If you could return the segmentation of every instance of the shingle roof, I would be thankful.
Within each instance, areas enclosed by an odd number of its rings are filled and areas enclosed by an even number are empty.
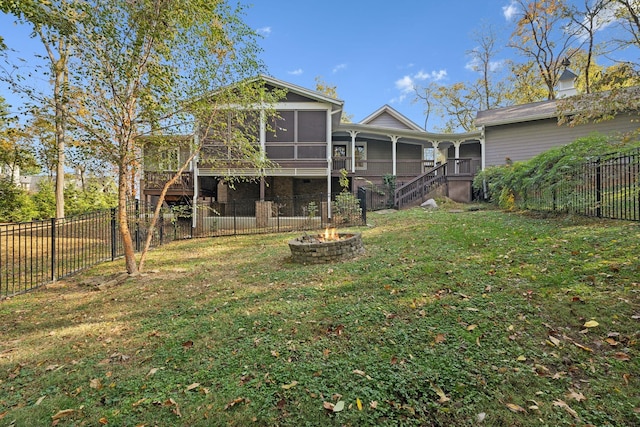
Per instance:
[[[529,121],[552,118],[557,116],[556,109],[557,104],[555,100],[549,100],[540,102],[511,106],[490,110],[478,111],[475,121],[475,126],[492,126]]]

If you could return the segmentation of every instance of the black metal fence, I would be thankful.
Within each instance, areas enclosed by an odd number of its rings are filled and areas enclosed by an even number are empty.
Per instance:
[[[604,218],[640,221],[640,149],[629,153],[604,156],[592,161],[587,162],[564,174],[563,179],[545,187],[532,187],[524,194],[517,198],[516,203],[525,209],[536,210],[556,211]]]
[[[125,254],[115,208],[70,218],[0,225],[0,300],[60,279],[102,262],[115,260]],[[151,247],[157,247],[172,241],[192,238],[321,229],[327,226],[347,226],[365,224],[365,213],[359,206],[341,202],[340,195],[313,195],[285,199],[280,198],[263,202],[249,201],[232,201],[214,204],[198,204],[194,206],[178,206],[162,209],[156,227],[152,230]],[[144,246],[155,207],[137,201],[128,205],[128,226],[136,251],[140,251]],[[329,204],[334,215],[330,218],[328,214]]]

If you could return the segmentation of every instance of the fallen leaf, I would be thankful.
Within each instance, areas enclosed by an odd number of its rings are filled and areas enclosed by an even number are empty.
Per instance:
[[[339,412],[343,410],[344,408],[345,402],[343,401],[338,401],[334,406],[332,410],[334,412]]]
[[[183,348],[188,349],[188,348],[192,348],[194,344],[192,340],[189,340],[182,343]]]
[[[611,346],[615,346],[619,345],[619,342],[612,338],[606,338],[605,341],[606,342]]]
[[[291,384],[286,384],[281,386],[282,389],[287,390],[292,389],[290,388],[294,387],[299,383],[295,380],[290,383]]]
[[[520,406],[516,404],[512,403],[506,403],[507,408],[513,412],[519,413],[520,412],[526,412],[526,410]]]
[[[378,402],[376,401],[371,401],[369,404],[370,408],[372,409],[376,409],[378,404]]]
[[[445,403],[451,400],[448,398],[442,389],[436,385],[432,383],[430,384],[432,388],[436,393],[439,397],[438,403]]]
[[[146,377],[147,375],[147,377],[155,374],[158,370],[158,368],[153,368],[147,373]]]
[[[551,335],[548,336],[548,337],[551,342],[554,346],[559,347],[560,345],[560,340],[557,338]]]
[[[199,387],[200,385],[200,383],[192,383],[187,387],[185,391],[190,391],[195,389]]]
[[[107,425],[108,423],[108,422],[107,418],[103,417],[99,419],[99,423],[102,425]]]
[[[97,389],[99,389],[98,390],[102,388],[102,385],[100,379],[93,379],[91,380],[90,381],[90,388]]]
[[[243,397],[239,397],[226,404],[224,408],[226,410],[240,403],[247,403],[251,402],[247,399]]]
[[[599,324],[597,321],[593,320],[589,321],[588,321],[582,326],[588,328],[593,328],[599,326]]]
[[[366,374],[365,372],[361,370],[356,369],[352,371],[354,373],[361,376],[365,376]]]
[[[618,360],[624,361],[628,361],[630,360],[630,356],[628,354],[621,352],[616,352],[613,357]]]
[[[577,392],[571,389],[569,389],[569,391],[565,396],[570,400],[575,400],[579,402],[579,401],[586,400],[586,397],[581,392]]]
[[[446,339],[445,334],[441,333],[440,333],[436,335],[435,339],[435,343],[441,343],[445,341]]]
[[[74,409],[66,409],[58,412],[54,415],[52,417],[53,420],[58,420],[72,415],[76,412],[75,411]]]
[[[327,410],[333,411],[334,406],[335,406],[334,404],[330,402],[324,401],[323,404],[323,408]]]
[[[525,361],[528,359],[523,355],[519,355],[521,356],[518,356],[516,360],[519,361]]]
[[[359,411],[362,411],[363,407],[361,400],[358,397],[356,400],[356,405]]]
[[[36,406],[40,405],[40,403],[46,398],[46,394],[45,396],[41,396],[34,404],[34,406]]]
[[[562,407],[567,412],[575,418],[578,419],[579,417],[576,411],[571,408],[563,401],[559,399],[553,402],[553,406]]]
[[[486,413],[482,412],[477,414],[476,419],[478,423],[482,423],[486,417]]]
[[[477,328],[478,325],[474,324],[469,325],[466,329],[468,331],[472,331]]]
[[[574,342],[575,345],[580,348],[584,350],[589,352],[593,352],[594,351],[590,348],[582,345],[578,343]]]

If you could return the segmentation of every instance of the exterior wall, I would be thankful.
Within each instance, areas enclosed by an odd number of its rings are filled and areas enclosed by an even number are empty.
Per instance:
[[[377,117],[366,123],[372,126],[377,126],[386,128],[407,129],[409,128],[391,115],[387,113],[382,113]]]
[[[568,144],[576,139],[596,132],[614,136],[637,129],[638,123],[632,123],[629,116],[620,116],[615,119],[595,124],[589,124],[572,127],[566,126],[558,126],[556,118],[528,122],[486,127],[485,132],[485,166],[505,165],[507,157],[512,161],[527,160],[551,148]]]
[[[403,144],[399,141],[397,144],[397,160],[422,160],[422,146],[418,145],[410,144]]]

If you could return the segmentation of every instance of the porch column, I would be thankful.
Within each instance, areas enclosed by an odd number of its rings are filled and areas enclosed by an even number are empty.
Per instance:
[[[456,160],[455,165],[455,169],[454,167],[455,174],[459,174],[459,156],[460,146],[463,141],[461,140],[454,140],[456,141],[452,141],[454,146],[454,159]]]
[[[434,150],[434,160],[433,158],[434,165],[434,169],[437,165],[438,155],[438,147],[441,141],[428,140],[431,143]]]
[[[326,109],[326,124],[327,122],[326,131],[326,142],[327,150],[326,148],[327,170],[326,174],[327,176],[327,198],[328,216],[331,220],[331,195],[332,189],[331,185],[332,169],[332,131],[331,122],[332,116],[331,109]]]
[[[259,136],[259,141],[261,149],[260,156],[261,156],[261,160],[265,160],[266,156],[266,116],[264,110],[260,110]],[[260,201],[265,201],[265,172],[264,168],[260,168],[260,180],[259,185],[260,197]]]
[[[395,176],[397,175],[397,142],[400,137],[395,135],[388,135],[390,138],[392,142],[392,175]]]
[[[481,170],[485,170],[486,166],[485,139],[485,130],[484,125],[481,130],[481,135],[479,139],[479,141],[481,148]]]
[[[192,212],[192,229],[197,229],[197,221],[199,189],[199,184],[198,169],[197,165],[199,156],[196,154],[192,160],[191,168],[192,170],[193,187]],[[197,130],[194,134],[194,138],[195,146],[199,146],[199,138]]]
[[[351,131],[348,131],[351,137],[351,173],[355,173],[356,164],[355,153],[356,153],[355,142],[356,137],[359,132],[350,130]]]

